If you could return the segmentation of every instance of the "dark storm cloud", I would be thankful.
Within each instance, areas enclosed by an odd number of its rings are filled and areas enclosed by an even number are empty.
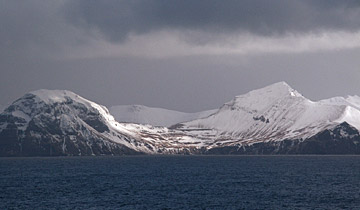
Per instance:
[[[266,0],[196,0],[182,0],[178,1],[166,0],[125,0],[121,1],[115,0],[100,1],[94,0],[78,0],[69,2],[64,8],[68,21],[82,27],[97,30],[103,33],[109,40],[116,41],[120,41],[127,37],[130,33],[140,34],[163,29],[174,29],[179,30],[186,29],[209,32],[222,33],[227,33],[243,31],[267,36],[270,35],[280,35],[287,32],[305,32],[323,30],[348,30],[352,31],[360,29],[360,1],[356,0],[345,0],[341,1],[335,0],[276,0],[272,1]]]
[[[45,55],[53,54],[62,50],[62,47],[66,45],[76,46],[82,43],[86,43],[87,37],[82,35],[82,31],[77,29],[72,25],[66,22],[60,9],[63,4],[63,1],[46,1],[42,0],[20,1],[16,0],[12,1],[0,0],[0,60],[4,59],[15,58],[19,61],[25,56],[37,57]]]
[[[109,0],[105,1],[87,0],[74,0],[52,1],[39,0],[23,1],[12,1],[0,0],[0,60],[14,58],[18,56],[42,56],[68,54],[61,51],[67,47],[71,49],[80,46],[88,46],[94,39],[90,32],[99,32],[112,41],[122,41],[130,34],[144,34],[150,32],[162,30],[174,30],[183,31],[181,38],[193,44],[206,44],[214,40],[226,40],[228,34],[240,32],[248,32],[259,35],[269,36],[280,35],[287,32],[306,32],[320,30],[335,30],[356,31],[360,29],[360,1],[356,0],[319,0],[315,1],[307,0],[276,0],[272,1],[264,0],[180,0],[176,1],[170,0]]]
[[[337,95],[356,94],[360,95],[359,81],[360,51],[358,37],[360,27],[359,7],[360,1],[332,0],[266,0],[262,1],[250,0],[239,1],[213,0],[120,0],[116,1],[66,0],[53,1],[43,0],[0,0],[0,105],[6,105],[29,91],[43,88],[48,89],[67,89],[104,105],[139,104],[185,111],[198,111],[211,108],[216,108],[236,95],[276,82],[284,80],[304,94],[312,99],[320,99]],[[231,42],[231,35],[245,31],[244,40]],[[215,39],[231,43],[225,47],[210,43]],[[130,34],[139,34],[144,36],[123,42]],[[171,55],[154,59],[141,55],[158,54],[163,55]],[[257,54],[231,52],[238,49],[246,51],[265,52]],[[289,53],[288,46],[301,49],[296,53]],[[320,30],[318,34],[301,34]],[[104,41],[98,32],[112,42]],[[198,43],[205,43],[206,46],[194,46]],[[178,37],[190,42],[177,41]],[[293,33],[278,38],[288,32]],[[171,36],[175,36],[173,45]],[[260,36],[274,36],[269,38]]]

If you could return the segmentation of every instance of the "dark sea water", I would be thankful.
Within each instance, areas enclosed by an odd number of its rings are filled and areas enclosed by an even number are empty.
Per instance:
[[[0,158],[0,209],[360,209],[360,156],[133,156],[131,157],[73,157],[51,158]]]

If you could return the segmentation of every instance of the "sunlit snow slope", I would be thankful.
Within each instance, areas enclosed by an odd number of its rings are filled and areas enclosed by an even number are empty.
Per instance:
[[[360,130],[360,120],[359,97],[355,96],[346,98],[338,98],[315,102],[311,101],[303,96],[284,82],[280,82],[236,97],[231,101],[225,104],[214,114],[208,117],[180,124],[176,126],[179,129],[185,130],[198,136],[204,139],[212,138],[215,139],[221,139],[221,143],[240,143],[244,144],[268,141],[288,139],[305,139],[325,129],[333,127],[344,121]]]
[[[144,124],[149,124],[155,126],[162,126],[166,127],[182,122],[190,121],[196,119],[206,117],[214,113],[217,110],[211,110],[194,113],[187,113],[171,110],[166,109],[149,107],[141,105],[121,105],[119,106],[113,106],[110,108],[110,112],[115,118],[119,122],[126,122]]]

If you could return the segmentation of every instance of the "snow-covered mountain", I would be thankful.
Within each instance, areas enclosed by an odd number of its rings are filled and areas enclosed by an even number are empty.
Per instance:
[[[145,154],[360,154],[360,96],[337,97],[316,102],[309,100],[285,83],[281,82],[236,97],[208,116],[201,116],[197,119],[177,124],[168,128],[157,126],[117,122],[105,107],[83,98],[70,91],[58,90],[41,90],[30,92],[17,100],[0,114],[0,156],[100,155]],[[169,116],[179,117],[179,113]],[[165,112],[157,110],[159,115]],[[148,110],[144,113],[155,113]]]
[[[247,145],[263,142],[282,141],[286,139],[299,140],[301,141],[311,137],[325,130],[334,128],[341,123],[345,122],[356,129],[360,131],[360,108],[359,97],[355,96],[344,98],[339,97],[317,102],[311,101],[303,96],[284,82],[280,82],[236,97],[231,101],[225,104],[214,114],[208,117],[180,124],[172,127],[185,131],[189,134],[197,136],[198,138],[208,142],[210,148],[222,146]]]
[[[155,126],[162,126],[167,127],[179,123],[201,118],[206,117],[214,113],[217,110],[210,110],[194,113],[187,113],[171,110],[166,109],[149,107],[141,105],[121,105],[119,106],[112,106],[109,110],[110,112],[118,122],[126,122],[144,124],[149,124]]]
[[[170,131],[166,128],[134,124],[129,123],[125,124],[116,122],[111,114],[110,115],[106,107],[102,106],[83,98],[70,91],[58,90],[37,90],[29,93],[17,100],[4,111],[0,116],[0,156],[25,155],[23,156],[74,155],[125,154],[181,153],[186,153],[189,146],[183,144],[179,141],[188,139],[183,133]]]

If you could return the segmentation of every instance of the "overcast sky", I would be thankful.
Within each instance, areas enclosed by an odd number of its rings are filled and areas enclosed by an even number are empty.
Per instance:
[[[334,96],[360,95],[360,0],[241,0],[109,0],[105,1],[89,0],[61,0],[57,1],[37,0],[0,0],[0,104],[8,104],[29,91],[39,89],[67,89],[96,102],[108,106],[114,105],[137,104],[192,112],[215,108],[230,100],[236,95],[280,81],[284,81],[308,98],[317,100]]]

